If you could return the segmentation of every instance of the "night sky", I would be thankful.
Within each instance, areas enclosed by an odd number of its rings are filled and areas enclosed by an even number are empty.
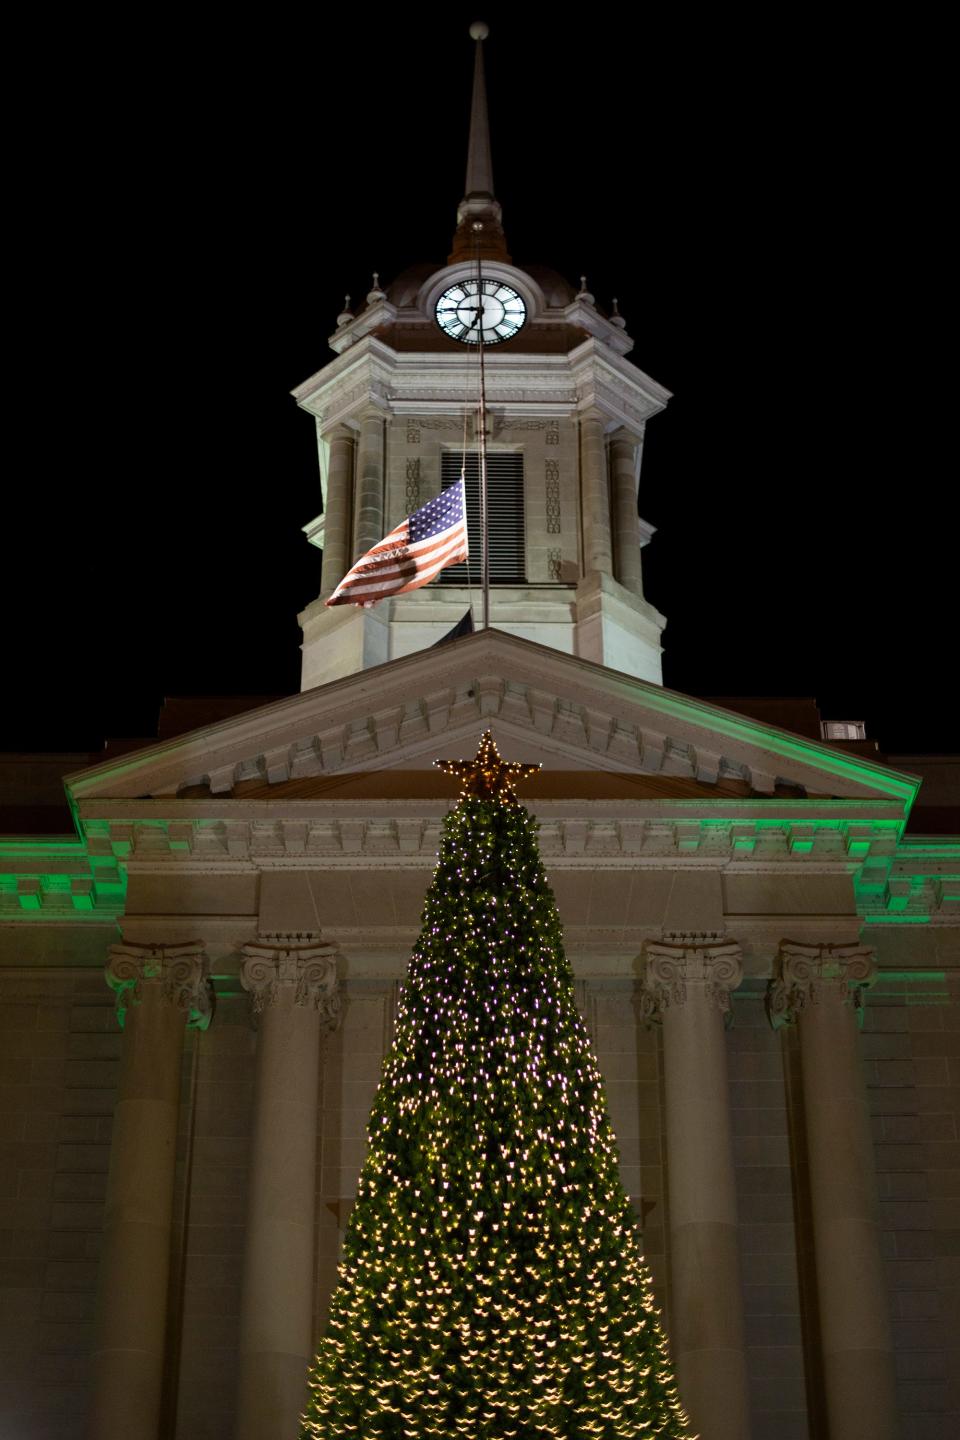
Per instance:
[[[320,508],[313,419],[297,409],[288,391],[333,358],[326,345],[346,290],[361,300],[377,268],[384,283],[412,262],[445,262],[463,186],[475,12],[452,5],[380,13],[359,5],[333,25],[290,9],[248,22],[224,10],[221,23],[161,17],[158,29],[121,35],[87,14],[27,58],[29,95],[7,181],[15,262],[8,267],[7,495],[3,504],[7,695],[0,720],[2,748],[97,749],[107,736],[151,735],[164,694],[285,694],[299,689],[298,611],[319,592],[320,558],[299,530]],[[624,22],[516,6],[486,6],[495,178],[513,259],[551,265],[574,281],[584,272],[601,306],[616,295],[636,345],[629,358],[675,394],[647,431],[640,513],[659,530],[645,554],[645,594],[667,617],[665,683],[691,695],[816,695],[826,717],[864,720],[889,752],[960,750],[960,727],[945,700],[958,631],[955,455],[947,443],[946,315],[948,158],[936,33],[859,31],[837,11],[743,12],[685,7]]]

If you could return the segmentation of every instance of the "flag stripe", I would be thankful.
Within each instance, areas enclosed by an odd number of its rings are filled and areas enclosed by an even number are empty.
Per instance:
[[[446,545],[439,548],[428,564],[416,564],[414,560],[390,562],[366,576],[359,576],[343,582],[336,593],[342,602],[353,601],[370,595],[381,599],[385,594],[396,593],[425,584],[449,564],[457,563],[468,558],[462,537],[455,537]]]
[[[447,538],[440,544],[431,544],[428,551],[421,551],[415,555],[405,553],[400,555],[385,557],[380,563],[354,567],[353,578],[346,577],[339,588],[342,590],[356,586],[363,586],[370,582],[392,574],[403,574],[414,568],[427,568],[440,556],[446,557],[454,548],[464,550],[464,542],[462,534],[455,533]],[[443,559],[443,565],[450,563],[448,559]]]
[[[448,565],[459,563],[467,558],[468,546],[463,485],[460,481],[407,518],[359,559],[324,603],[328,606],[342,604],[371,604],[391,594],[399,594],[425,585]],[[412,533],[419,537],[411,541]]]

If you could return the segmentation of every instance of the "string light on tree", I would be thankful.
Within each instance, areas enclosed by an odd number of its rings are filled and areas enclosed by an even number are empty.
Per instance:
[[[473,760],[437,762],[461,781],[460,799],[445,821],[441,848],[369,1125],[369,1147],[348,1229],[328,1330],[310,1374],[310,1397],[301,1432],[305,1440],[645,1440],[688,1436],[631,1206],[620,1182],[617,1152],[597,1065],[577,1009],[556,906],[539,858],[535,821],[516,799],[514,786],[540,766],[503,762],[488,731]]]

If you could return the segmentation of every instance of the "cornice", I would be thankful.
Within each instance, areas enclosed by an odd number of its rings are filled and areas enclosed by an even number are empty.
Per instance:
[[[0,844],[0,923],[41,918],[48,923],[56,921],[105,925],[113,923],[123,912],[126,896],[126,874],[117,856],[108,847],[93,855],[85,839],[71,841],[5,841]]]
[[[493,629],[436,650],[421,651],[66,778],[74,802],[109,795],[111,799],[172,795],[189,786],[208,784],[212,794],[228,794],[239,781],[253,779],[270,783],[370,770],[429,767],[445,747],[466,743],[488,724],[513,747],[526,747],[556,767],[691,777],[707,786],[723,776],[744,781],[760,795],[773,798],[778,780],[854,801],[885,798],[904,817],[919,787],[919,780],[827,746]]]
[[[82,817],[88,840],[65,844],[5,843],[0,854],[0,924],[32,922],[55,926],[112,925],[124,914],[127,873],[240,874],[272,869],[431,869],[435,863],[441,822],[453,801],[173,801],[117,800],[99,808],[112,813]],[[852,874],[859,916],[869,924],[960,926],[960,841],[896,841],[896,820],[882,817],[883,803],[780,801],[775,819],[755,801],[563,801],[527,802],[540,823],[541,851],[550,870],[602,871],[719,869],[731,874]]]
[[[538,354],[493,350],[486,359],[487,396],[490,407],[502,406],[521,414],[570,415],[586,408],[600,408],[611,427],[624,426],[636,431],[669,402],[671,392],[592,336],[567,354]],[[396,351],[370,334],[291,392],[299,405],[317,417],[323,431],[353,419],[371,400],[391,413],[459,414],[467,400],[472,400],[476,387],[476,357],[470,354]]]

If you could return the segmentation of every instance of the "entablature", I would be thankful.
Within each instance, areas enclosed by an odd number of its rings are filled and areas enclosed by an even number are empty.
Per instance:
[[[0,923],[30,919],[48,922],[57,920],[107,922],[123,914],[126,892],[126,872],[119,856],[109,847],[92,847],[84,840],[60,840],[34,841],[0,841]]]
[[[610,429],[625,426],[641,434],[645,421],[665,407],[671,392],[591,336],[567,354],[538,354],[493,350],[486,358],[487,404],[492,413],[501,408],[516,415],[569,417],[589,408],[601,411]],[[396,351],[370,334],[291,392],[299,405],[316,417],[322,434],[337,424],[350,423],[373,403],[389,414],[462,415],[464,406],[476,404],[477,371],[475,354]]]
[[[178,802],[174,813],[165,802],[113,802],[108,816],[87,813],[100,807],[85,803],[83,823],[92,854],[112,857],[129,866],[242,867],[267,868],[316,862],[322,869],[354,865],[359,857],[370,863],[430,868],[435,864],[443,817],[455,802],[431,801],[223,802],[214,815],[197,802]],[[541,852],[548,866],[560,868],[671,868],[693,866],[780,869],[786,865],[801,865],[807,873],[824,869],[854,874],[870,860],[888,862],[897,854],[897,816],[879,816],[877,805],[826,811],[824,806],[797,807],[793,814],[775,819],[720,805],[705,816],[695,804],[685,811],[667,802],[528,801],[528,809],[539,820]]]

